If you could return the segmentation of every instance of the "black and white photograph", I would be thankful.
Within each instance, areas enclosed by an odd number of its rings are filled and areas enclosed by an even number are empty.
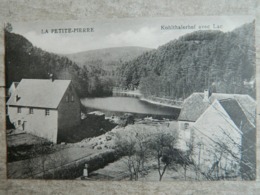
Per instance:
[[[256,85],[255,18],[251,16],[194,16],[190,17],[169,17],[106,19],[60,21],[6,22],[4,30],[6,94],[5,98],[6,108],[7,179],[42,179],[100,181],[165,181],[169,182],[180,181],[211,181],[226,180],[239,181],[256,179]]]

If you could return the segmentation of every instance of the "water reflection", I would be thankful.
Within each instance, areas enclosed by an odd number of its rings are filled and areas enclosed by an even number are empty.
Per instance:
[[[176,108],[162,106],[146,102],[134,97],[104,97],[102,98],[85,98],[81,100],[82,103],[85,107],[100,110],[112,111],[116,112],[120,112],[135,113],[139,114],[156,115],[160,115],[173,116],[175,119],[177,114],[178,115],[180,110]]]

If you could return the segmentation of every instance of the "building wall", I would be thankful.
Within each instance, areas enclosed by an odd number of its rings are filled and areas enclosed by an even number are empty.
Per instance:
[[[9,106],[8,109],[8,113],[10,120],[14,125],[17,129],[23,130],[34,135],[45,138],[52,142],[56,143],[57,139],[58,118],[58,114],[57,110],[49,110],[49,115],[46,115],[45,110],[46,109],[34,108],[33,109],[33,114],[29,114],[29,108],[25,107],[21,107],[21,113],[18,113],[18,108]],[[18,121],[20,121],[20,124],[18,124]]]
[[[75,90],[72,86],[71,83],[70,85],[64,94],[60,103],[58,107],[58,125],[59,133],[66,129],[80,124],[81,119],[80,100],[77,96]],[[72,96],[74,97],[74,101],[72,101]]]
[[[193,124],[196,122],[186,121],[178,121],[179,130],[186,130],[193,126]]]
[[[178,121],[178,132],[179,140],[177,146],[180,149],[184,151],[188,149],[188,144],[190,143],[191,137],[191,128],[195,122],[183,121]]]
[[[206,110],[200,118],[196,122],[192,127],[194,151],[194,160],[203,172],[207,173],[212,170],[212,176],[225,176],[226,171],[234,175],[239,175],[239,165],[241,157],[241,153],[240,149],[241,145],[241,133],[234,123],[230,118],[226,112],[218,102],[216,102]],[[218,169],[216,166],[214,170],[212,169],[217,161],[218,163]]]
[[[249,180],[254,180],[256,176],[256,144],[255,146],[256,140],[256,128],[251,125],[250,125],[247,123],[242,126],[243,135],[242,142],[242,149],[241,147],[242,153],[241,168],[242,178],[246,180],[251,179]]]

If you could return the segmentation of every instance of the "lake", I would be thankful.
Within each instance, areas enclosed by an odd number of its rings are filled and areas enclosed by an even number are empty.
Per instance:
[[[89,110],[87,111],[99,110],[105,112],[106,115],[110,115],[118,113],[130,113],[135,114],[141,116],[163,116],[167,118],[177,119],[178,115],[179,115],[180,109],[176,108],[163,106],[149,103],[150,102],[143,101],[136,97],[118,97],[113,96],[113,97],[91,98],[87,98],[81,99],[82,104]]]

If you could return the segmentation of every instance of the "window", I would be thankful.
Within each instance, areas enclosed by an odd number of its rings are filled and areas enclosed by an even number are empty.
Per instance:
[[[74,102],[74,96],[72,94],[71,98],[71,102]]]
[[[21,107],[18,107],[17,109],[17,113],[21,113]]]
[[[21,124],[21,120],[18,120],[18,126],[22,125]]]
[[[66,102],[69,102],[69,96],[67,94],[66,98]]]
[[[33,108],[29,108],[29,114],[33,114]]]
[[[185,130],[188,129],[189,125],[189,123],[184,123],[184,128]]]
[[[50,110],[48,109],[45,110],[45,115],[48,116],[46,115],[50,115]]]

